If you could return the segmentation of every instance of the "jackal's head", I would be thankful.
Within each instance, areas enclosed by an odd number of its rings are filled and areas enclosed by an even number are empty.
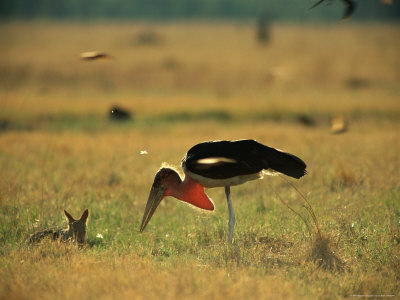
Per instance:
[[[89,213],[87,208],[78,220],[74,219],[65,209],[64,213],[68,221],[68,235],[70,239],[71,237],[73,241],[79,243],[77,244],[81,245],[86,243],[86,224]]]

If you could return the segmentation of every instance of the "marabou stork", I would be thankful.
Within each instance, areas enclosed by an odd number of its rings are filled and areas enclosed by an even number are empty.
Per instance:
[[[266,171],[279,172],[298,179],[306,174],[306,164],[299,158],[291,154],[261,144],[254,140],[238,140],[234,141],[210,141],[197,144],[190,149],[182,161],[182,168],[185,175],[183,180],[175,169],[163,167],[157,172],[151,189],[140,228],[140,233],[144,230],[150,219],[163,198],[171,196],[205,210],[214,210],[214,203],[205,193],[204,188],[225,187],[225,190],[229,212],[229,234],[228,241],[232,244],[233,231],[235,220],[230,194],[230,186],[241,184],[251,180],[262,178]]]

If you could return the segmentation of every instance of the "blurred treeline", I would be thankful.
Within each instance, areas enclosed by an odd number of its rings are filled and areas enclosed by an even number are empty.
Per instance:
[[[108,19],[143,19],[158,20],[198,18],[211,19],[249,19],[263,15],[274,20],[298,21],[309,20],[336,20],[340,18],[344,7],[342,1],[327,1],[311,11],[307,9],[318,0],[282,0],[278,1],[274,0],[0,0],[0,19],[68,19],[85,20]],[[399,0],[394,0],[392,5],[384,5],[378,0],[359,0],[357,4],[357,9],[354,19],[359,20],[400,20],[400,7]]]

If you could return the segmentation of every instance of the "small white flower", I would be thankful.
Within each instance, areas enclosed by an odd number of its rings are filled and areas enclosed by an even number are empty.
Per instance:
[[[102,234],[99,233],[95,236],[98,238],[103,239],[104,238]]]
[[[145,150],[141,150],[140,153],[140,155],[146,155],[149,153]]]

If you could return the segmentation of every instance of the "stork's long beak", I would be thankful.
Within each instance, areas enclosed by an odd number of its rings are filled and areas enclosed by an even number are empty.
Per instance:
[[[143,231],[150,220],[153,214],[163,198],[166,188],[161,186],[155,187],[153,183],[146,206],[141,225],[140,230],[140,232],[144,232]]]

